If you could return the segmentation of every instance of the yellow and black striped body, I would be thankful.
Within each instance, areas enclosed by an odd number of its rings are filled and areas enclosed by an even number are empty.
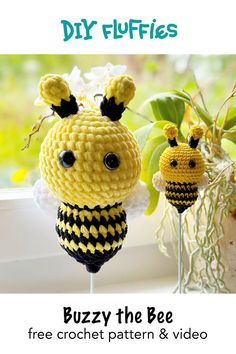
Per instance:
[[[127,232],[126,214],[121,203],[117,203],[112,206],[107,206],[103,208],[97,206],[91,209],[86,206],[81,208],[76,205],[73,206],[67,203],[62,202],[58,210],[58,215],[56,227],[60,244],[66,251],[71,256],[81,263],[85,265],[87,270],[92,273],[98,272],[102,265],[114,256],[121,247]]]
[[[189,183],[171,182],[167,181],[166,184],[165,191],[165,195],[170,204],[172,204],[178,211],[178,213],[183,213],[186,209],[190,207],[194,204],[198,197],[198,188],[196,183]]]

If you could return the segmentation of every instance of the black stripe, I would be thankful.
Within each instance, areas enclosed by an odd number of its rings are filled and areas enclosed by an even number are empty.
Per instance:
[[[192,196],[194,197],[187,195],[189,194],[185,193],[184,197],[170,196],[165,193],[165,195],[168,200],[179,201],[189,201],[193,202],[191,201],[195,202],[197,200],[198,196]]]
[[[176,191],[180,191],[180,190],[184,192],[192,191],[196,191],[198,190],[197,185],[196,183],[188,183],[172,182],[168,182],[170,181],[166,182],[166,189]]]
[[[196,187],[190,187],[190,186],[187,188],[184,187],[180,188],[182,187],[173,186],[173,187],[170,185],[166,185],[166,191],[182,193],[186,193],[191,192],[193,193],[198,191],[197,185]]]
[[[98,237],[96,239],[91,233],[87,239],[82,233],[81,233],[79,237],[73,232],[71,234],[67,231],[68,230],[64,231],[58,226],[56,226],[56,231],[59,237],[63,240],[67,239],[70,243],[72,239],[78,246],[79,242],[80,242],[86,246],[86,248],[89,241],[95,248],[97,243],[99,243],[104,247],[106,242],[108,242],[111,246],[115,240],[118,243],[120,239],[124,239],[126,235],[127,231],[127,226],[120,234],[116,231],[115,230],[115,235],[113,237],[108,231],[106,238],[100,233],[98,233]]]
[[[82,207],[82,208],[75,204],[76,205],[72,205],[68,203],[63,202],[64,205],[70,207],[71,210],[75,209],[79,211],[85,211],[83,210],[89,211],[91,212],[95,210],[99,212],[101,212],[103,210],[110,211],[110,209],[115,208],[122,205],[122,203],[116,203],[113,205],[108,205],[104,207],[102,207],[98,206],[98,205],[93,208],[92,209],[87,206],[86,205]]]
[[[165,195],[166,197],[169,201],[169,199],[181,201],[184,200],[189,201],[193,201],[197,200],[197,196],[198,198],[197,194],[196,196],[190,196],[190,194],[186,193],[184,193],[184,196],[170,195],[169,196],[166,192]]]

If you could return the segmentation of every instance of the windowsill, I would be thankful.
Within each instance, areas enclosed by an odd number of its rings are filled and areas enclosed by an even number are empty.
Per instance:
[[[25,206],[30,205],[33,197],[32,189],[33,188],[30,187],[26,188],[14,188],[0,189],[0,210],[7,209],[16,209],[21,208]]]
[[[96,283],[95,286],[95,293],[156,293],[161,294],[174,293],[177,283],[177,276],[168,276],[166,277],[156,278],[133,282],[114,284],[96,288]]]
[[[25,199],[32,198],[32,189],[31,187],[27,187],[25,188],[12,188],[0,189],[0,201],[13,200]]]
[[[172,292],[176,284],[176,274],[177,268],[176,260],[169,247],[171,257],[168,258],[162,255],[158,249],[157,245],[148,245],[136,247],[123,247],[108,263],[104,264],[100,271],[94,275],[94,280],[95,288],[97,293],[115,293],[144,292],[148,293],[153,292]],[[45,257],[22,260],[17,260],[1,263],[0,272],[0,293],[87,293],[89,288],[89,275],[84,266],[68,256],[65,252],[58,255],[52,255]]]

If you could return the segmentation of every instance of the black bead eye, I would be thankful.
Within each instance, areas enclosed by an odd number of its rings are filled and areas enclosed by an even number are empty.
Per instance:
[[[114,153],[110,152],[108,153],[104,156],[104,160],[103,161],[106,168],[110,170],[113,170],[118,168],[120,164],[120,161],[118,155]]]
[[[196,161],[194,160],[190,160],[188,164],[190,168],[195,168],[196,166]]]
[[[172,167],[176,167],[178,164],[176,160],[171,160],[170,163],[171,168]]]
[[[66,151],[62,151],[59,155],[59,161],[61,165],[65,168],[68,168],[72,167],[75,161],[75,157],[73,152],[70,150],[64,150]]]

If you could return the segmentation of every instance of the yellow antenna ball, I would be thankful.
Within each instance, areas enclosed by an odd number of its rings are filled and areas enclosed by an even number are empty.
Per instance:
[[[71,91],[70,91],[68,83],[60,76],[59,75],[47,74],[40,79],[39,88],[40,95],[45,103],[51,106],[51,105],[60,106],[61,102],[62,98],[63,99],[69,102],[70,100]]]
[[[105,95],[108,100],[113,97],[115,98],[115,102],[118,106],[122,102],[125,108],[133,98],[134,97],[136,88],[134,83],[132,77],[127,75],[121,75],[112,78],[110,80],[105,88]]]
[[[176,126],[173,124],[166,124],[163,129],[163,133],[166,138],[170,140],[172,140],[176,138],[178,134],[178,130]]]
[[[200,139],[203,135],[203,131],[202,127],[195,125],[193,125],[190,129],[189,133],[189,137],[193,137],[194,140],[196,140]]]

